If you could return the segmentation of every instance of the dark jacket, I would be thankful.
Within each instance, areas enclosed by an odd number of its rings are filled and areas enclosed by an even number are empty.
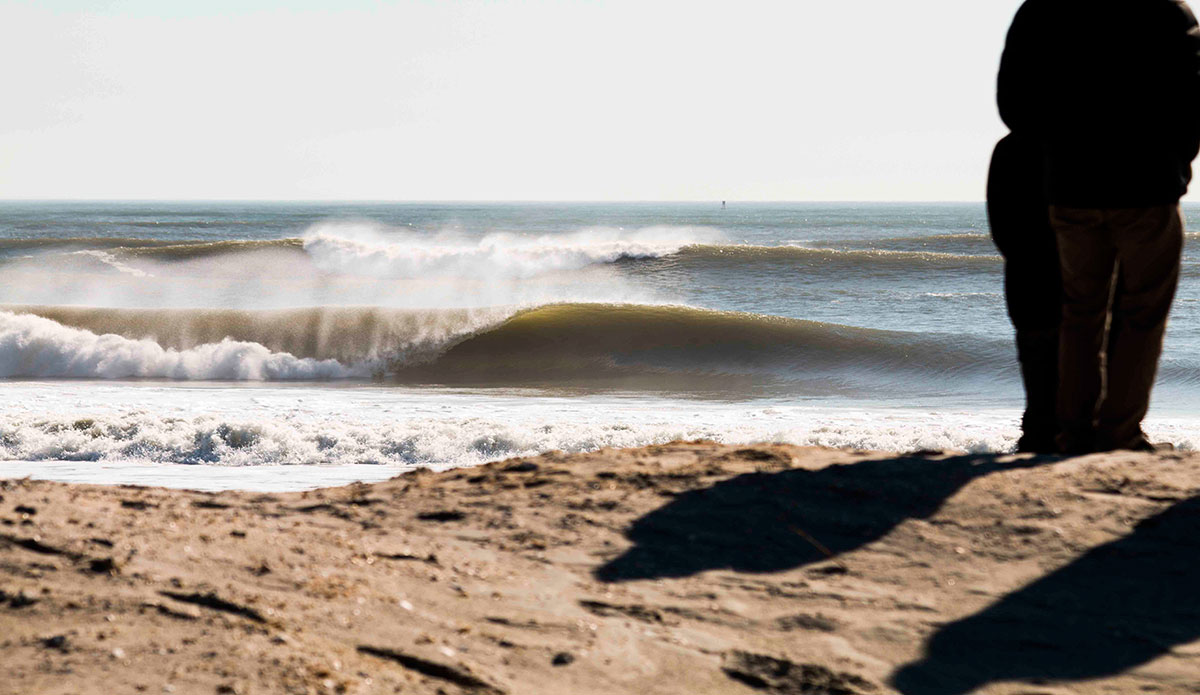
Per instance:
[[[1045,198],[1040,185],[1041,157],[1037,145],[1011,132],[996,145],[990,164],[987,185],[987,212],[993,241],[1005,259],[1005,294],[1009,315],[1021,341],[1021,331],[1050,330],[1057,334],[1061,311],[1061,284],[1058,249]],[[1054,343],[1054,358],[1050,361],[1056,361],[1058,343]]]
[[[1019,9],[1009,31],[999,73],[997,95],[1001,117],[1012,131],[1039,143],[1045,159],[1046,196],[1051,205],[1099,208],[1136,207],[1175,203],[1186,192],[1191,176],[1190,164],[1200,146],[1200,30],[1189,7],[1179,0],[1027,0]]]

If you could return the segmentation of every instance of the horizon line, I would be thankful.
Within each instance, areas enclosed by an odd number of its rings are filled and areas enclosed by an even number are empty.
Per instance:
[[[372,204],[721,204],[917,204],[981,204],[987,202],[982,199],[923,199],[919,200],[901,199],[811,199],[797,200],[775,199],[504,199],[450,199],[380,199],[358,198],[150,198],[82,197],[14,198],[0,197],[0,203],[242,203],[349,203]]]

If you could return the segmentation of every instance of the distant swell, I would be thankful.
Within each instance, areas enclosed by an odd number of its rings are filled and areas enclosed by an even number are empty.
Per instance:
[[[75,237],[53,238],[40,237],[38,238],[14,238],[0,239],[0,252],[13,251],[23,251],[32,252],[44,250],[75,249],[107,249],[124,247],[135,248],[151,248],[177,245],[181,242],[162,240],[109,237]]]
[[[998,265],[1002,260],[997,256],[957,254],[944,252],[865,249],[852,249],[848,250],[799,246],[711,245],[692,245],[682,249],[677,256],[684,261],[697,261],[709,263],[742,264],[769,261],[812,263],[833,263],[868,266],[907,267],[967,266],[978,268]]]

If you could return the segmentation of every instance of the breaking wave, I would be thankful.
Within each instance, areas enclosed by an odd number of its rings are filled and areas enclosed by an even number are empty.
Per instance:
[[[260,344],[227,339],[184,350],[165,348],[151,339],[132,339],[113,334],[98,335],[90,331],[70,327],[40,316],[0,311],[0,377],[103,378],[158,378],[192,380],[314,380],[350,377],[357,374],[336,361],[296,357],[290,354],[273,352]]]
[[[274,251],[306,257],[320,272],[398,278],[485,277],[526,278],[598,265],[664,261],[689,265],[733,267],[766,261],[924,269],[953,266],[984,268],[1001,264],[999,255],[928,250],[841,249],[792,245],[774,246],[716,243],[712,232],[681,227],[655,227],[631,231],[606,228],[589,229],[569,234],[534,237],[500,233],[469,239],[398,232],[385,234],[365,228],[337,225],[316,227],[302,238],[172,242],[132,239],[96,239],[0,240],[0,254],[58,252],[90,255],[124,273],[149,271],[122,264],[126,261],[173,262]]]
[[[144,377],[198,380],[332,379],[375,376],[399,383],[555,387],[602,384],[641,390],[675,390],[764,387],[773,384],[819,384],[815,391],[903,381],[1003,375],[1009,359],[1007,342],[877,330],[762,315],[705,310],[673,305],[600,304],[553,304],[524,309],[413,311],[373,308],[316,308],[276,311],[91,309],[72,307],[32,307],[0,312],[0,377]]]
[[[393,277],[530,277],[542,274],[573,270],[625,259],[656,258],[674,254],[684,247],[712,236],[711,232],[675,227],[654,227],[631,231],[608,228],[594,228],[561,235],[528,236],[503,233],[494,233],[475,239],[395,233],[383,235],[371,230],[337,225],[329,228],[317,227],[304,237],[303,247],[320,269],[330,272],[365,274]]]
[[[502,321],[514,312],[512,308],[475,309],[409,310],[374,307],[320,307],[275,310],[98,308],[63,306],[9,307],[9,311],[35,315],[63,325],[100,335],[110,334],[134,341],[148,340],[168,350],[187,351],[226,340],[257,344],[274,353],[353,364],[386,359],[395,362],[414,362],[441,351],[455,340]],[[0,330],[3,336],[12,327]]]

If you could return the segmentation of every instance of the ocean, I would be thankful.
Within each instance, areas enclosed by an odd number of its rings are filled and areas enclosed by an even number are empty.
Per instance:
[[[716,203],[185,203],[0,202],[0,474],[82,481],[282,490],[378,479],[415,467],[449,468],[551,450],[575,451],[693,439],[739,442],[771,441],[890,450],[930,449],[1011,450],[1017,437],[1022,391],[1002,291],[1002,262],[991,243],[983,204]],[[1153,438],[1190,450],[1200,442],[1200,268],[1191,231],[1147,430]],[[1196,230],[1200,208],[1186,207],[1190,230]]]

